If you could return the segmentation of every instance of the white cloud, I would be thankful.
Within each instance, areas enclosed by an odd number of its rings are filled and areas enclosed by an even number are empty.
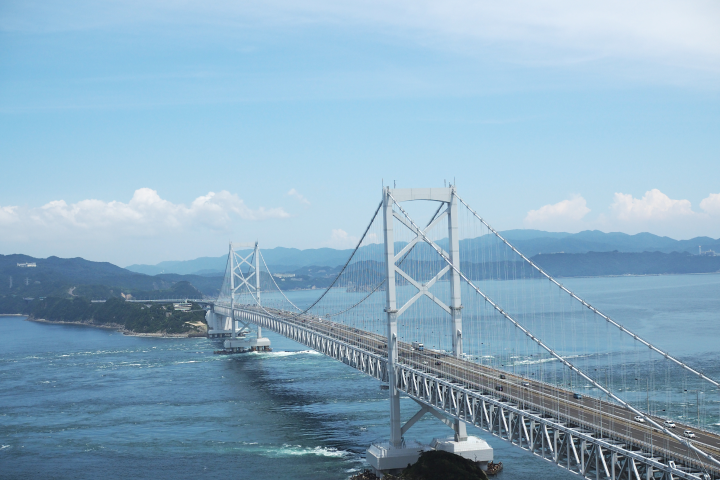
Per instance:
[[[593,218],[587,218],[590,211],[583,196],[575,196],[557,203],[544,206],[536,210],[530,210],[524,220],[525,227],[556,231],[565,231],[574,232],[590,229],[596,229],[608,232],[617,231],[632,234],[647,232],[679,238],[690,238],[703,235],[716,236],[720,231],[720,224],[717,220],[720,216],[720,194],[712,194],[703,200],[700,205],[704,212],[693,211],[691,202],[686,199],[674,199],[657,189],[648,190],[641,198],[636,198],[631,194],[615,193],[607,213],[602,213]]]
[[[329,241],[325,243],[325,246],[337,249],[348,249],[356,247],[360,238],[349,234],[345,231],[341,229],[333,229],[331,233],[331,237]],[[383,239],[378,237],[377,233],[370,232],[363,238],[362,246],[381,243]]]
[[[640,199],[636,199],[630,194],[615,193],[614,197],[614,201],[610,208],[616,218],[621,221],[638,221],[642,222],[653,221],[661,221],[681,217],[693,217],[699,215],[692,210],[690,201],[686,200],[678,200],[672,199],[657,189],[653,189],[646,192],[644,196]]]
[[[266,26],[298,25],[316,29],[323,25],[341,29],[374,28],[396,38],[405,37],[416,43],[434,48],[444,43],[486,56],[495,52],[501,61],[537,64],[568,64],[617,59],[649,61],[678,69],[686,67],[719,73],[720,60],[720,3],[712,0],[679,1],[675,0],[608,0],[601,2],[579,2],[571,0],[517,0],[502,2],[487,0],[446,0],[442,2],[407,0],[357,0],[350,2],[323,0],[272,0],[252,2],[222,0],[210,3],[194,0],[179,2],[155,0],[109,4],[77,0],[48,7],[26,2],[8,10],[0,21],[1,31],[54,31],[89,29],[112,29],[119,24],[201,25],[217,31],[228,30],[246,31],[248,23]]]
[[[17,222],[18,218],[16,213],[17,207],[10,206],[8,207],[0,207],[0,225],[8,225],[12,223]]]
[[[712,215],[720,213],[720,195],[712,194],[701,202],[701,206],[705,212],[697,212],[693,210],[691,202],[686,199],[674,199],[657,189],[648,190],[641,198],[635,198],[631,194],[615,193],[613,202],[610,206],[608,215],[602,215],[593,222],[595,228],[605,231],[619,231],[631,234],[646,232],[682,239],[686,239],[698,236],[718,236],[720,232],[720,218]]]
[[[365,236],[363,243],[363,247],[365,245],[372,244],[376,244],[381,243],[381,239],[380,239],[376,233],[370,233]],[[385,239],[382,239],[383,243]]]
[[[700,207],[707,213],[711,215],[720,215],[720,193],[715,194],[711,194],[700,202]]]
[[[290,216],[281,208],[266,209],[262,207],[252,210],[236,195],[226,191],[212,192],[197,198],[188,206],[162,199],[156,191],[149,188],[139,188],[128,203],[89,199],[70,204],[62,200],[51,201],[39,208],[21,209],[17,207],[0,207],[0,225],[12,222],[12,229],[6,232],[8,236],[43,237],[63,234],[68,237],[109,234],[124,237],[130,236],[147,237],[170,231],[180,232],[200,227],[221,231],[228,230],[237,219],[252,221],[273,218],[286,218]]]
[[[304,204],[306,205],[310,205],[310,201],[301,194],[294,188],[292,188],[288,191],[287,195],[296,198],[299,202]]]
[[[582,220],[590,211],[586,204],[586,200],[582,196],[576,195],[568,199],[564,200],[555,204],[549,204],[542,207],[537,210],[530,210],[523,221],[527,227],[542,228],[565,228]]]
[[[353,248],[356,246],[359,239],[356,237],[350,235],[345,231],[341,229],[333,229],[332,231],[330,240],[327,245],[332,248],[339,249],[346,249]]]

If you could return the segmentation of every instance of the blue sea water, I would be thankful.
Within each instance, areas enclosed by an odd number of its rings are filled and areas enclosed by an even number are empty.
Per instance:
[[[373,441],[387,437],[387,393],[379,389],[379,383],[353,369],[267,331],[275,351],[228,357],[213,355],[214,345],[206,339],[172,339],[129,337],[110,330],[76,326],[33,323],[18,317],[0,317],[0,478],[86,479],[121,478],[182,479],[186,478],[293,479],[344,479],[364,466],[364,449]],[[565,279],[565,284],[632,329],[692,364],[701,363],[708,373],[720,365],[720,275],[681,275],[673,276]],[[482,431],[471,432],[488,440],[505,469],[497,478],[571,479],[577,477]],[[451,431],[428,415],[411,429],[412,437],[424,442]],[[409,418],[415,411],[412,400],[402,401],[403,414]]]

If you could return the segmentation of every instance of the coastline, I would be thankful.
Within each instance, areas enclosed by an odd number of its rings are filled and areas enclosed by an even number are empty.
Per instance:
[[[45,319],[41,319],[28,316],[25,321],[50,324],[72,325],[108,329],[115,330],[127,336],[162,338],[205,338],[204,334],[200,335],[196,332],[178,333],[165,333],[161,332],[147,333],[140,333],[126,330],[123,325],[117,324],[95,324],[90,322],[53,321]],[[25,316],[23,315],[14,315],[17,316]]]
[[[643,277],[666,276],[694,275],[719,275],[720,271],[715,272],[708,272],[686,273],[658,273],[636,274],[628,274],[606,275],[588,275],[566,276],[553,276],[553,278],[612,278],[635,277]]]
[[[26,316],[28,315],[22,314],[8,314],[0,313],[0,317],[21,317]]]

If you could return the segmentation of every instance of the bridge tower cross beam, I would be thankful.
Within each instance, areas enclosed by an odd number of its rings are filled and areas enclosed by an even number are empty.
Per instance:
[[[462,342],[462,328],[460,274],[459,236],[456,187],[449,188],[435,189],[391,189],[387,186],[383,193],[383,222],[386,264],[386,299],[388,362],[388,375],[390,399],[390,419],[391,427],[390,444],[397,448],[401,446],[403,430],[401,425],[400,408],[400,393],[397,387],[396,368],[398,357],[397,328],[397,318],[415,301],[423,294],[430,296],[425,285],[419,286],[417,282],[411,281],[420,291],[417,295],[399,310],[397,306],[395,272],[409,280],[408,275],[396,266],[396,261],[400,255],[396,256],[394,249],[394,217],[393,206],[395,202],[419,200],[424,201],[436,201],[446,205],[446,211],[428,225],[434,225],[443,215],[447,216],[449,247],[448,257],[455,268],[449,268],[451,292],[449,308],[433,297],[436,303],[451,314],[453,330],[451,334],[453,355],[460,359],[463,353]],[[455,432],[455,441],[466,441],[467,437],[465,422],[455,420],[453,428]],[[416,242],[425,236],[404,222],[402,218],[397,218],[417,235]],[[442,272],[431,283],[438,279]]]

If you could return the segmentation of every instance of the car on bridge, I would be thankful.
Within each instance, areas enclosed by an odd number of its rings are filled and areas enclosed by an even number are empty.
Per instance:
[[[524,381],[523,383],[522,381],[522,386],[525,387],[530,387],[530,382]]]
[[[675,423],[669,420],[665,420],[663,423],[664,426],[668,428],[674,428],[676,427]]]
[[[640,415],[636,415],[634,418],[634,420],[640,423],[645,423],[645,419]]]
[[[583,397],[583,395],[579,393],[573,393],[573,397],[576,399],[582,399]]]
[[[689,430],[685,430],[683,434],[684,434],[685,437],[690,438],[696,438],[696,434],[693,431]]]

